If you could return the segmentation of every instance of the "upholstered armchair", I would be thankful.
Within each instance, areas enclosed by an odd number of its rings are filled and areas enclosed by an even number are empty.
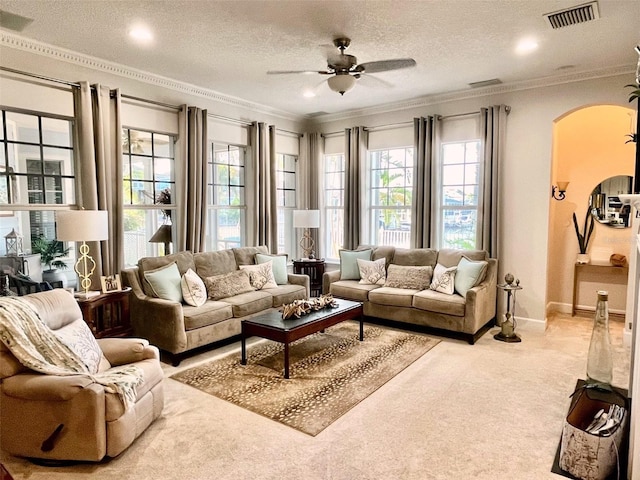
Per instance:
[[[121,365],[134,364],[142,371],[143,383],[136,388],[135,401],[126,408],[120,397],[88,375],[59,376],[37,373],[23,366],[1,341],[0,344],[0,448],[13,455],[48,460],[99,461],[106,456],[115,457],[121,453],[161,414],[164,405],[163,374],[159,361],[158,349],[142,339],[128,338],[107,338],[96,340],[99,347],[96,369],[100,373]],[[73,296],[62,288],[21,297],[32,305],[40,316],[57,335],[65,335],[81,345],[91,344],[95,347],[93,338],[80,338],[87,333],[81,312]]]

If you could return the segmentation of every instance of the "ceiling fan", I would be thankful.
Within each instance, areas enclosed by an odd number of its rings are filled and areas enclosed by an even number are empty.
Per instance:
[[[406,58],[367,62],[358,65],[356,56],[345,54],[344,51],[349,47],[351,40],[345,37],[334,38],[333,44],[340,50],[339,54],[330,56],[327,60],[327,70],[313,71],[268,71],[267,74],[275,74],[318,73],[322,75],[332,75],[328,79],[328,86],[334,91],[342,95],[354,87],[356,81],[363,74],[369,74],[401,69],[416,66],[415,60],[411,58]]]

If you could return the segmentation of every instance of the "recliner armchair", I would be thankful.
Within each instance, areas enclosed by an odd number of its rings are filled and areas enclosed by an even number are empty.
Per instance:
[[[21,365],[4,344],[0,341],[0,448],[13,455],[37,459],[54,460],[99,461],[106,456],[115,457],[126,449],[161,413],[164,405],[163,374],[160,366],[158,349],[143,339],[131,338],[105,338],[96,340],[103,353],[99,368],[100,372],[119,365],[134,364],[143,370],[144,382],[137,388],[135,404],[126,410],[117,394],[106,392],[105,387],[85,375],[61,376],[39,374]],[[62,288],[21,297],[33,305],[40,316],[53,331],[83,321],[81,310],[72,295]]]

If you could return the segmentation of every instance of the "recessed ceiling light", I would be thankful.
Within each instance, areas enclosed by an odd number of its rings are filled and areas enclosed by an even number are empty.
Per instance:
[[[522,39],[516,47],[516,53],[521,55],[525,55],[537,50],[538,46],[539,46],[537,41],[533,39]]]
[[[143,26],[134,26],[129,32],[130,37],[131,37],[137,41],[143,43],[148,43],[153,40],[153,36],[151,32],[147,27]]]
[[[316,93],[308,90],[303,93],[303,96],[307,98],[312,98],[316,96]]]

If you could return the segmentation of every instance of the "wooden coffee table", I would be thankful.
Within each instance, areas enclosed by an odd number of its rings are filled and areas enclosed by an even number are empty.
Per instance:
[[[253,336],[257,336],[284,344],[284,378],[289,379],[289,347],[291,343],[302,338],[325,329],[346,320],[359,320],[360,325],[359,336],[360,341],[363,341],[363,310],[362,303],[341,299],[336,299],[339,306],[335,308],[326,308],[303,316],[299,318],[282,319],[282,313],[276,309],[241,322],[241,364],[245,366],[247,362],[246,351],[246,338]]]

